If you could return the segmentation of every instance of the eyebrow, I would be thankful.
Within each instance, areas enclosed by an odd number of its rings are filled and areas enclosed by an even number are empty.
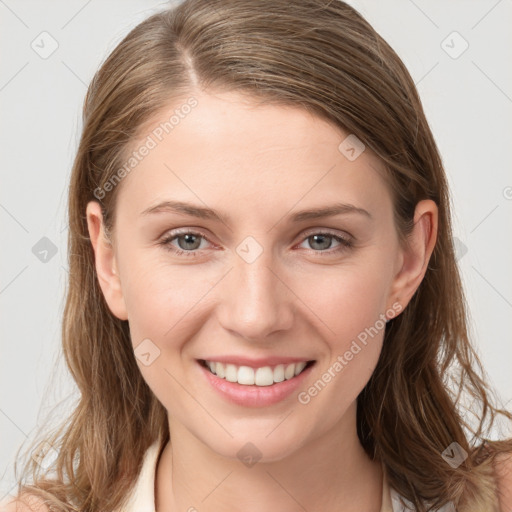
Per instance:
[[[166,200],[148,208],[141,212],[142,216],[161,213],[177,213],[191,216],[203,219],[214,220],[224,223],[229,223],[230,219],[228,215],[206,207],[201,207],[193,204],[180,201]],[[336,203],[328,206],[299,211],[292,215],[290,219],[293,222],[301,222],[307,220],[329,217],[344,214],[358,214],[363,215],[370,219],[374,218],[367,210],[350,204]]]

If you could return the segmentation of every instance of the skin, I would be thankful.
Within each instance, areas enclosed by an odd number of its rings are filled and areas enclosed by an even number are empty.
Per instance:
[[[167,410],[172,442],[165,447],[156,470],[156,510],[245,511],[380,511],[382,478],[381,465],[365,454],[356,433],[356,398],[370,378],[381,352],[383,329],[307,404],[298,403],[297,394],[266,408],[249,408],[227,402],[215,392],[201,375],[196,359],[222,354],[256,357],[278,355],[317,360],[302,390],[306,390],[349,348],[352,341],[395,304],[405,308],[424,276],[437,234],[437,207],[431,200],[422,201],[416,206],[413,231],[406,246],[400,245],[393,219],[393,205],[380,161],[367,149],[352,162],[337,148],[349,133],[298,108],[259,104],[240,94],[193,91],[198,104],[123,180],[119,191],[113,246],[105,240],[100,207],[94,200],[88,204],[86,214],[100,284],[112,314],[129,322],[134,349],[148,337],[161,353],[148,367],[138,362],[142,376]],[[227,223],[169,212],[143,216],[140,212],[166,199],[185,201],[222,212],[231,218]],[[355,213],[291,223],[290,216],[300,210],[321,207],[337,202],[351,204],[368,211],[372,218]],[[190,251],[197,256],[175,255],[157,242],[178,228],[204,234]],[[235,251],[248,235],[254,238],[264,251],[250,264]],[[247,442],[253,443],[263,456],[253,467],[245,467],[236,454]],[[323,246],[309,237],[327,231],[333,235],[349,237],[354,244],[350,248],[329,237]],[[166,106],[148,125],[153,127],[166,120],[186,98]],[[173,248],[188,248],[183,236],[168,243]]]

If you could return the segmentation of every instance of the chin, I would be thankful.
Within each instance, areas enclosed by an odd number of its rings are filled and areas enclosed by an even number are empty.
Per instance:
[[[298,450],[306,441],[306,437],[298,436],[290,424],[284,425],[288,420],[283,423],[283,428],[277,426],[283,418],[272,421],[272,427],[268,428],[269,422],[267,421],[258,429],[256,424],[251,428],[246,426],[237,433],[226,425],[227,429],[233,437],[229,437],[227,433],[223,436],[216,435],[214,438],[208,439],[203,438],[203,442],[213,451],[222,457],[234,459],[238,459],[249,467],[255,462],[264,463],[276,462],[285,459]]]

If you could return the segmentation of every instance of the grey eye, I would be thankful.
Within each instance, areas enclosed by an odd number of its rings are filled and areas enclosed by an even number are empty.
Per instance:
[[[186,233],[188,234],[184,234],[176,236],[175,239],[178,240],[178,245],[180,249],[187,250],[193,250],[198,249],[201,243],[202,236],[190,233]],[[183,240],[183,243],[180,242]]]
[[[331,248],[333,240],[337,238],[333,235],[325,234],[315,234],[308,237],[304,240],[309,242],[310,247],[316,250],[325,250]]]

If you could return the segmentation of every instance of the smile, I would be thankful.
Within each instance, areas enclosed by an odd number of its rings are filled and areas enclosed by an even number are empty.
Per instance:
[[[279,364],[273,367],[269,366],[265,366],[257,368],[253,368],[249,366],[238,366],[234,364],[225,364],[220,362],[201,360],[201,364],[207,368],[210,372],[218,377],[226,380],[226,381],[249,386],[268,386],[291,379],[300,374],[308,367],[312,365],[315,361],[304,361],[287,364]]]

